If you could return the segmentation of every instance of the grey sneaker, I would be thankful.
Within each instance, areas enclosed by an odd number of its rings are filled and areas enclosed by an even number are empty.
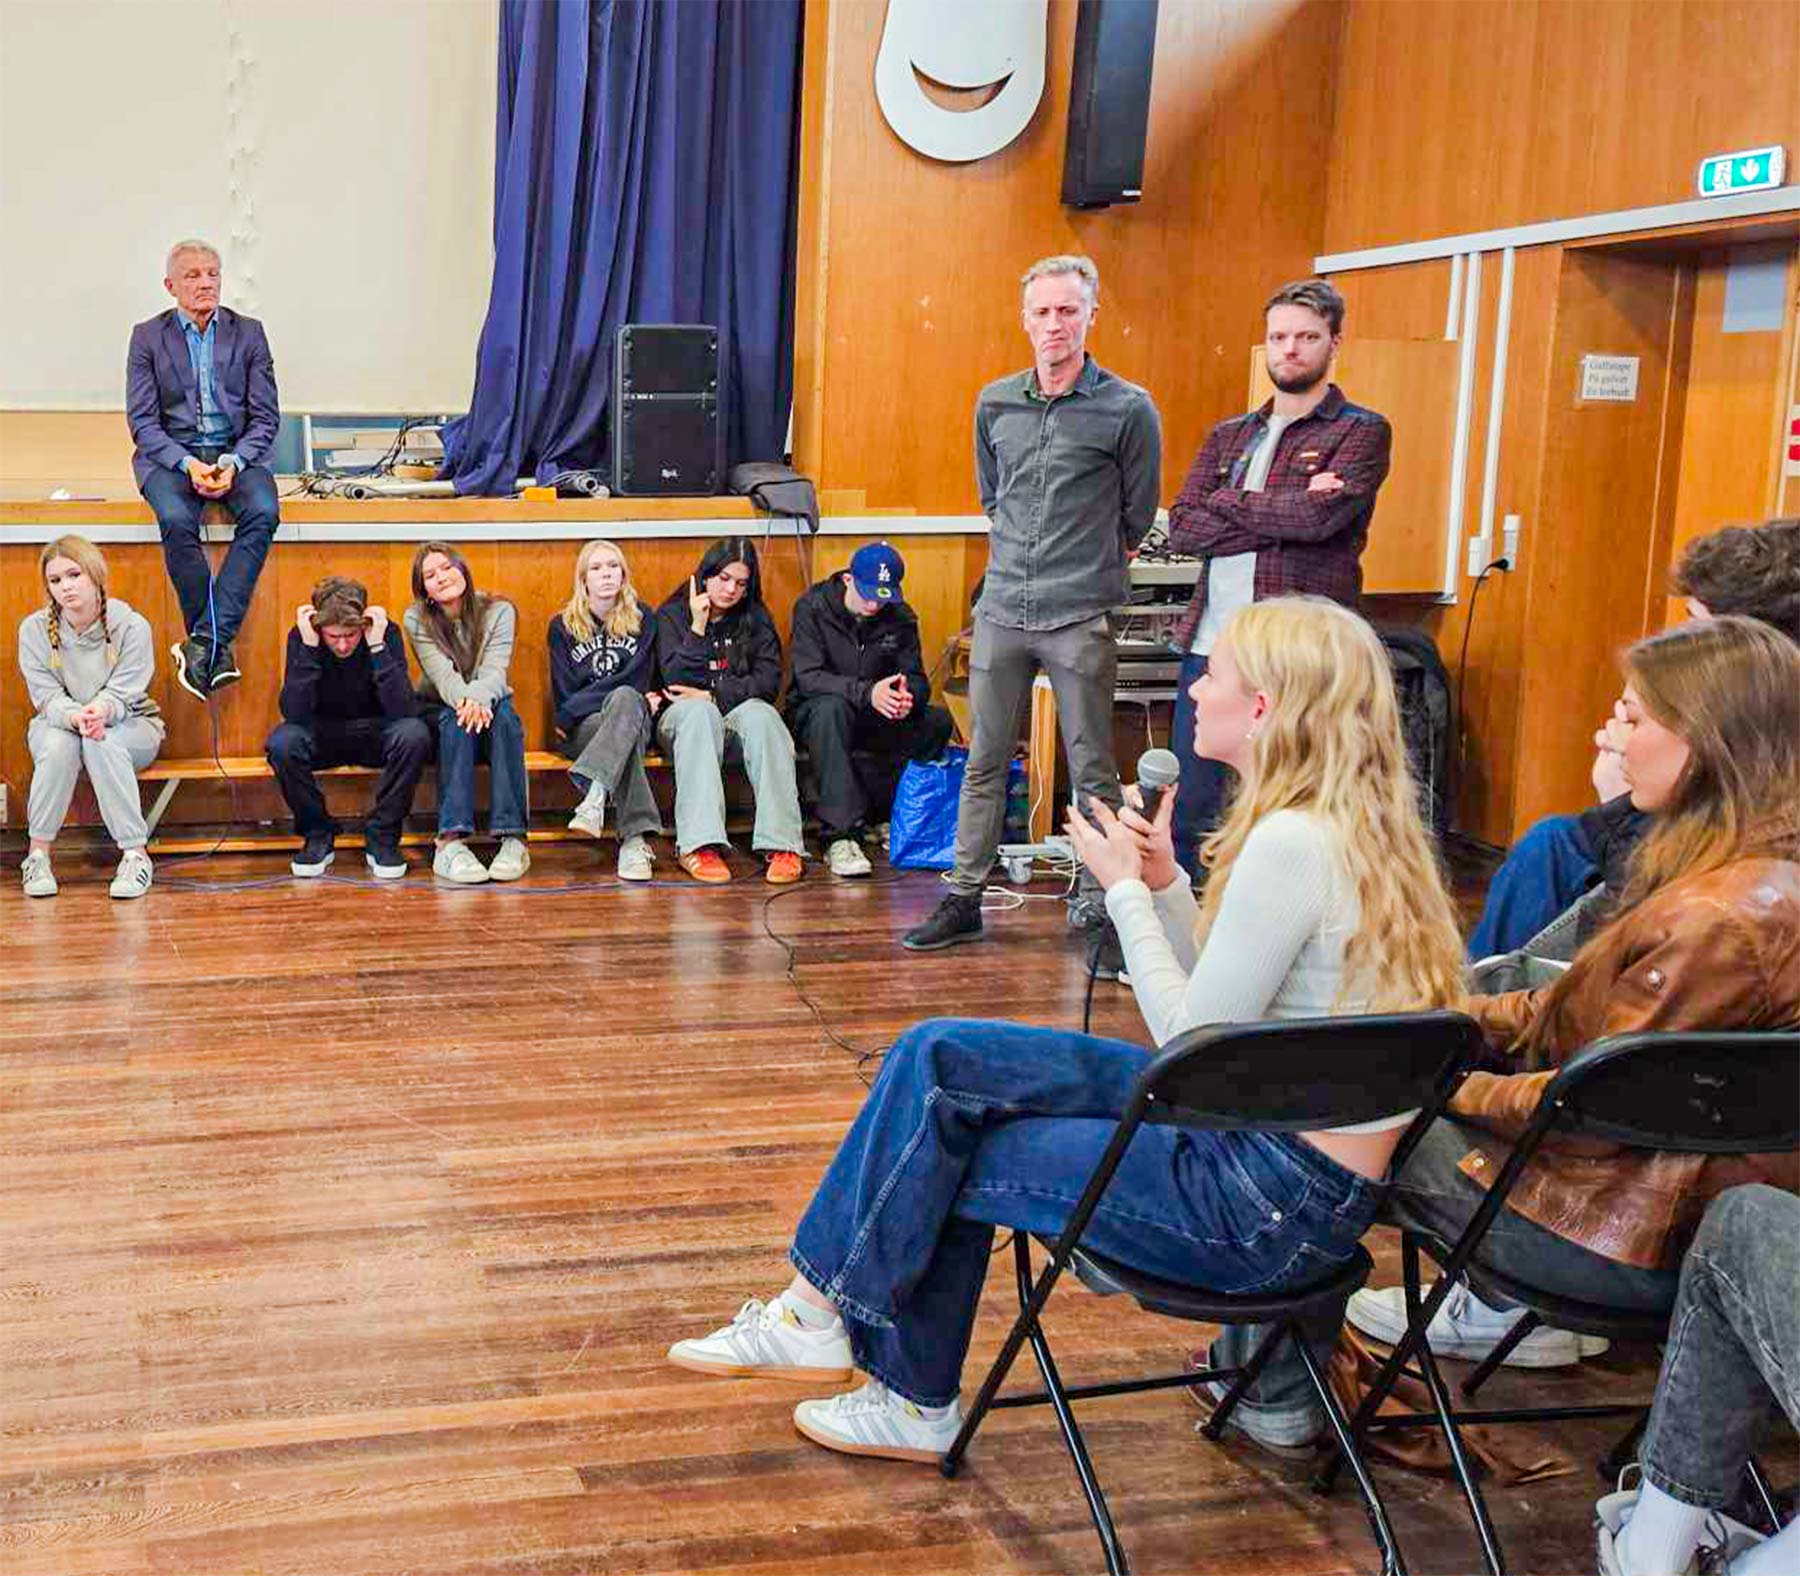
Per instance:
[[[854,838],[845,837],[832,841],[826,850],[826,864],[832,875],[842,878],[866,877],[872,873],[872,866],[861,846]]]
[[[434,855],[432,869],[434,876],[454,883],[468,885],[486,883],[490,878],[490,873],[464,841],[459,839],[439,846]]]
[[[498,852],[489,864],[488,873],[490,879],[496,881],[512,881],[524,876],[530,865],[530,857],[525,841],[518,837],[505,837]]]
[[[569,822],[569,829],[597,838],[602,834],[606,801],[605,792],[596,785],[573,813]]]
[[[115,899],[128,900],[140,898],[148,892],[152,883],[153,868],[151,861],[142,848],[125,850],[109,888],[110,896]]]
[[[22,875],[24,896],[38,898],[55,896],[59,889],[52,867],[48,850],[38,850],[28,853],[22,868]]]
[[[622,880],[636,882],[646,882],[654,879],[654,856],[646,838],[640,834],[627,839],[620,847],[617,859],[617,875]]]

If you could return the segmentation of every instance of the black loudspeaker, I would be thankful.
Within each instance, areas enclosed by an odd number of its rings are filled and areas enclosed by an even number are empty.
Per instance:
[[[720,490],[722,459],[718,406],[718,331],[711,325],[627,324],[618,328],[615,341],[612,434],[614,488],[621,495],[712,495]]]
[[[1158,5],[1156,0],[1079,0],[1061,202],[1074,207],[1091,208],[1138,201],[1141,195]]]

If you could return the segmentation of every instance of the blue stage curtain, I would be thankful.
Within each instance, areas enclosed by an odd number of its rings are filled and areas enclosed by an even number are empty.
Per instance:
[[[703,322],[720,329],[720,418],[727,463],[782,456],[792,387],[792,293],[802,0],[501,0],[493,284],[468,415],[446,430],[444,475],[464,494],[506,494],[516,477],[603,465],[615,330],[626,322]]]

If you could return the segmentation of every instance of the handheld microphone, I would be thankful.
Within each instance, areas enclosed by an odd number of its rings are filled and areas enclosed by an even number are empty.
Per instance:
[[[1137,783],[1143,802],[1141,813],[1146,820],[1154,821],[1159,809],[1163,794],[1178,783],[1180,772],[1179,758],[1170,749],[1154,748],[1142,753],[1137,765]]]

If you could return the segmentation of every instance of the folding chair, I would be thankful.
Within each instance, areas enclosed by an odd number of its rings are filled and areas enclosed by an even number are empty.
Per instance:
[[[1400,1141],[1403,1154],[1441,1111],[1481,1049],[1478,1026],[1458,1013],[1434,1012],[1217,1026],[1180,1035],[1143,1072],[1109,1143],[1034,1285],[1027,1233],[1013,1236],[1021,1311],[940,1469],[952,1477],[990,1408],[1049,1405],[1053,1408],[1088,1503],[1110,1573],[1127,1572],[1128,1564],[1070,1402],[1226,1379],[1233,1383],[1203,1431],[1215,1439],[1243,1394],[1283,1341],[1292,1339],[1362,1489],[1385,1572],[1405,1572],[1377,1491],[1364,1468],[1320,1364],[1296,1322],[1311,1312],[1341,1304],[1366,1281],[1373,1264],[1364,1248],[1323,1281],[1291,1292],[1233,1296],[1146,1275],[1081,1245],[1081,1236],[1135,1134],[1144,1122],[1204,1129],[1314,1130],[1364,1121],[1416,1106],[1421,1112]],[[1247,1364],[1073,1388],[1064,1386],[1039,1319],[1062,1270],[1072,1264],[1081,1281],[1100,1294],[1127,1294],[1149,1311],[1188,1321],[1273,1325]],[[998,1388],[1027,1340],[1043,1377],[1044,1390],[997,1398]]]
[[[1643,1429],[1648,1400],[1599,1405],[1455,1411],[1423,1332],[1460,1277],[1489,1304],[1516,1304],[1526,1310],[1493,1351],[1459,1386],[1471,1398],[1513,1348],[1541,1323],[1607,1339],[1659,1342],[1665,1338],[1672,1305],[1656,1311],[1627,1310],[1557,1295],[1482,1263],[1480,1245],[1528,1162],[1553,1132],[1684,1154],[1784,1152],[1800,1146],[1800,1033],[1684,1032],[1623,1034],[1598,1041],[1567,1063],[1547,1087],[1530,1123],[1462,1233],[1453,1242],[1430,1230],[1402,1226],[1402,1259],[1409,1325],[1350,1423],[1352,1444],[1373,1428],[1438,1425],[1444,1432],[1454,1472],[1468,1503],[1487,1567],[1496,1576],[1504,1574],[1503,1554],[1459,1437],[1460,1426],[1634,1416],[1638,1422],[1606,1458],[1614,1473],[1629,1458]],[[1407,1364],[1415,1363],[1434,1410],[1376,1418],[1376,1411]],[[1752,1462],[1750,1479],[1773,1523],[1780,1525],[1766,1481]],[[1314,1485],[1328,1492],[1343,1461],[1341,1451],[1323,1463]],[[1421,1297],[1420,1252],[1441,1267],[1429,1294]]]

